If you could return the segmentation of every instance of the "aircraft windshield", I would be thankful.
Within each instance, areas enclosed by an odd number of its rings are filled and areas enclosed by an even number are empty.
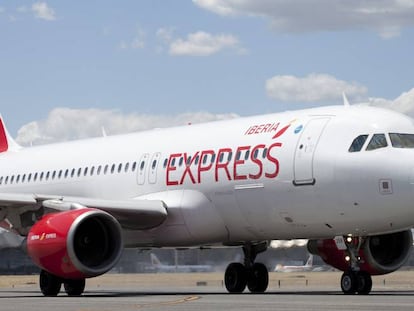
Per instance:
[[[414,148],[414,134],[407,134],[395,133],[391,133],[389,134],[392,145],[395,148]]]
[[[357,137],[356,137],[352,143],[348,151],[351,152],[357,152],[361,151],[362,148],[364,144],[368,137],[368,135],[361,135]]]
[[[388,144],[387,143],[386,139],[385,134],[374,134],[371,139],[366,149],[368,151],[376,150],[377,149],[387,147]]]

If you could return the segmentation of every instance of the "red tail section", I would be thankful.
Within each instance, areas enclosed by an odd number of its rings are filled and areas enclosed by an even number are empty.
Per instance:
[[[6,131],[3,122],[3,121],[0,117],[0,154],[1,152],[5,152],[8,150],[9,146],[8,142],[7,137]]]

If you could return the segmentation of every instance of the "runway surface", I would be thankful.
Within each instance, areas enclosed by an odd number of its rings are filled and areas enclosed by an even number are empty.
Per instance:
[[[128,275],[107,275],[99,278],[88,280],[85,294],[81,297],[68,297],[63,293],[53,298],[43,297],[38,290],[37,277],[0,277],[0,310],[15,310],[69,311],[152,310],[195,310],[199,311],[210,310],[310,310],[414,310],[414,272],[399,272],[386,278],[382,277],[374,278],[373,292],[367,296],[352,295],[348,297],[338,290],[340,273],[271,274],[270,288],[268,292],[260,295],[247,293],[235,295],[228,294],[222,286],[221,274],[182,274]]]

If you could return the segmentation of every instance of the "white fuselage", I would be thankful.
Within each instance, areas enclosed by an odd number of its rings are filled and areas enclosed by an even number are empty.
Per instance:
[[[164,200],[168,211],[167,220],[159,227],[149,230],[124,232],[126,246],[188,246],[221,244],[230,245],[245,241],[304,238],[328,238],[338,235],[368,235],[398,231],[412,227],[414,223],[414,167],[411,163],[414,156],[414,149],[392,147],[388,133],[414,133],[414,121],[402,115],[381,109],[357,107],[328,107],[165,129],[35,147],[0,154],[0,193],[28,193],[108,199],[138,198]],[[373,134],[386,134],[387,147],[366,151],[366,147]],[[348,152],[355,137],[365,134],[369,136],[360,152]]]

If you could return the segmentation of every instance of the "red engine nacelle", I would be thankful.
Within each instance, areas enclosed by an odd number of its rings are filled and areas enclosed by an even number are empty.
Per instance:
[[[365,271],[372,275],[378,275],[390,273],[398,269],[403,265],[410,255],[413,242],[411,230],[389,234],[366,237],[359,251],[360,260],[359,265],[361,271]],[[339,250],[336,246],[334,239],[327,239],[323,240],[309,240],[308,247],[309,252],[315,255],[319,255],[326,263],[342,271],[348,271],[350,268],[350,261],[345,258],[350,255],[347,250]],[[350,243],[355,243],[355,238]]]
[[[78,279],[92,277],[100,275],[110,270],[118,261],[121,255],[123,247],[121,228],[117,220],[109,214],[103,211],[89,208],[85,208],[46,215],[31,228],[27,240],[27,247],[28,253],[35,263],[43,269],[56,276],[68,279]]]

